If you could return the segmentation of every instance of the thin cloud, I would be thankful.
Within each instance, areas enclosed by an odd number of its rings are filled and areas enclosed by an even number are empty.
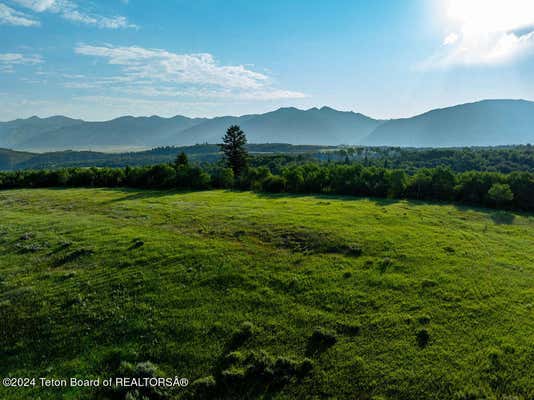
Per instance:
[[[35,20],[30,16],[24,13],[17,11],[6,5],[0,2],[0,24],[3,25],[24,26],[27,27],[38,26],[40,25],[39,21]]]
[[[26,55],[18,53],[0,53],[0,72],[9,73],[14,72],[14,66],[17,65],[24,65],[22,64],[31,65],[40,64],[44,62],[40,55]]]
[[[114,84],[114,90],[129,94],[135,94],[150,97],[194,97],[199,98],[265,100],[300,98],[307,97],[303,93],[275,88],[270,78],[264,74],[252,70],[242,65],[222,65],[209,53],[187,54],[178,54],[160,49],[148,49],[136,46],[126,47],[117,47],[109,45],[99,46],[81,44],[74,49],[77,54],[104,59],[109,65],[119,66],[121,76],[111,76],[94,79],[89,83],[83,82],[67,82],[66,85],[72,88],[81,88],[85,85],[91,85],[95,87]]]
[[[125,16],[117,16],[109,17],[81,10],[76,3],[70,0],[11,0],[16,4],[38,13],[48,12],[60,15],[63,18],[68,21],[110,29],[131,28],[138,28],[135,24],[130,23]]]
[[[77,54],[99,57],[107,60],[109,64],[123,66],[124,74],[134,79],[153,79],[168,82],[196,84],[210,84],[224,87],[259,88],[268,80],[267,76],[250,70],[241,65],[235,66],[222,66],[217,63],[212,55],[207,53],[191,54],[178,54],[159,49],[147,49],[135,46],[125,47],[79,45],[75,50]]]

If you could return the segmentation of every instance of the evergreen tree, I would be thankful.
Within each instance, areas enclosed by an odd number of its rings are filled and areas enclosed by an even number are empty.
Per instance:
[[[187,166],[188,164],[188,158],[186,154],[182,151],[177,156],[175,160],[175,167],[177,168],[181,166]]]
[[[246,169],[248,161],[248,154],[245,145],[247,142],[245,134],[237,124],[229,127],[223,139],[223,143],[219,145],[224,155],[225,161],[228,167],[232,169],[235,177],[239,176]]]

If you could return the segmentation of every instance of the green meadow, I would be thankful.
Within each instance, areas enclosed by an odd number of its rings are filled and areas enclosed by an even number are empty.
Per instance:
[[[534,216],[446,204],[330,196],[269,195],[228,191],[179,192],[114,189],[33,189],[0,191],[0,377],[75,377],[91,379],[119,376],[187,377],[189,386],[169,388],[41,388],[0,388],[1,399],[168,399],[196,398],[331,399],[534,399]]]

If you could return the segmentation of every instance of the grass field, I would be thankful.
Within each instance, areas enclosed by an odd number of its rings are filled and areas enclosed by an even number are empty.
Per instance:
[[[188,193],[182,192],[88,189],[0,191],[0,376],[91,378],[139,374],[187,377],[192,384],[166,393],[145,392],[148,398],[258,398],[423,399],[534,398],[534,216],[439,204],[320,196],[272,196],[241,192],[212,191]],[[72,388],[0,388],[1,399],[136,398],[134,391]]]

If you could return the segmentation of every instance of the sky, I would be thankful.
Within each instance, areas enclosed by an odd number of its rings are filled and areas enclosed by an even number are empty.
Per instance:
[[[37,116],[63,115],[90,120],[105,120],[124,115],[146,115],[207,117],[267,112],[282,107],[311,108],[325,106],[362,113],[375,118],[409,117],[436,108],[491,98],[508,98],[534,100],[534,0],[528,0],[214,0],[0,0],[0,121]]]

